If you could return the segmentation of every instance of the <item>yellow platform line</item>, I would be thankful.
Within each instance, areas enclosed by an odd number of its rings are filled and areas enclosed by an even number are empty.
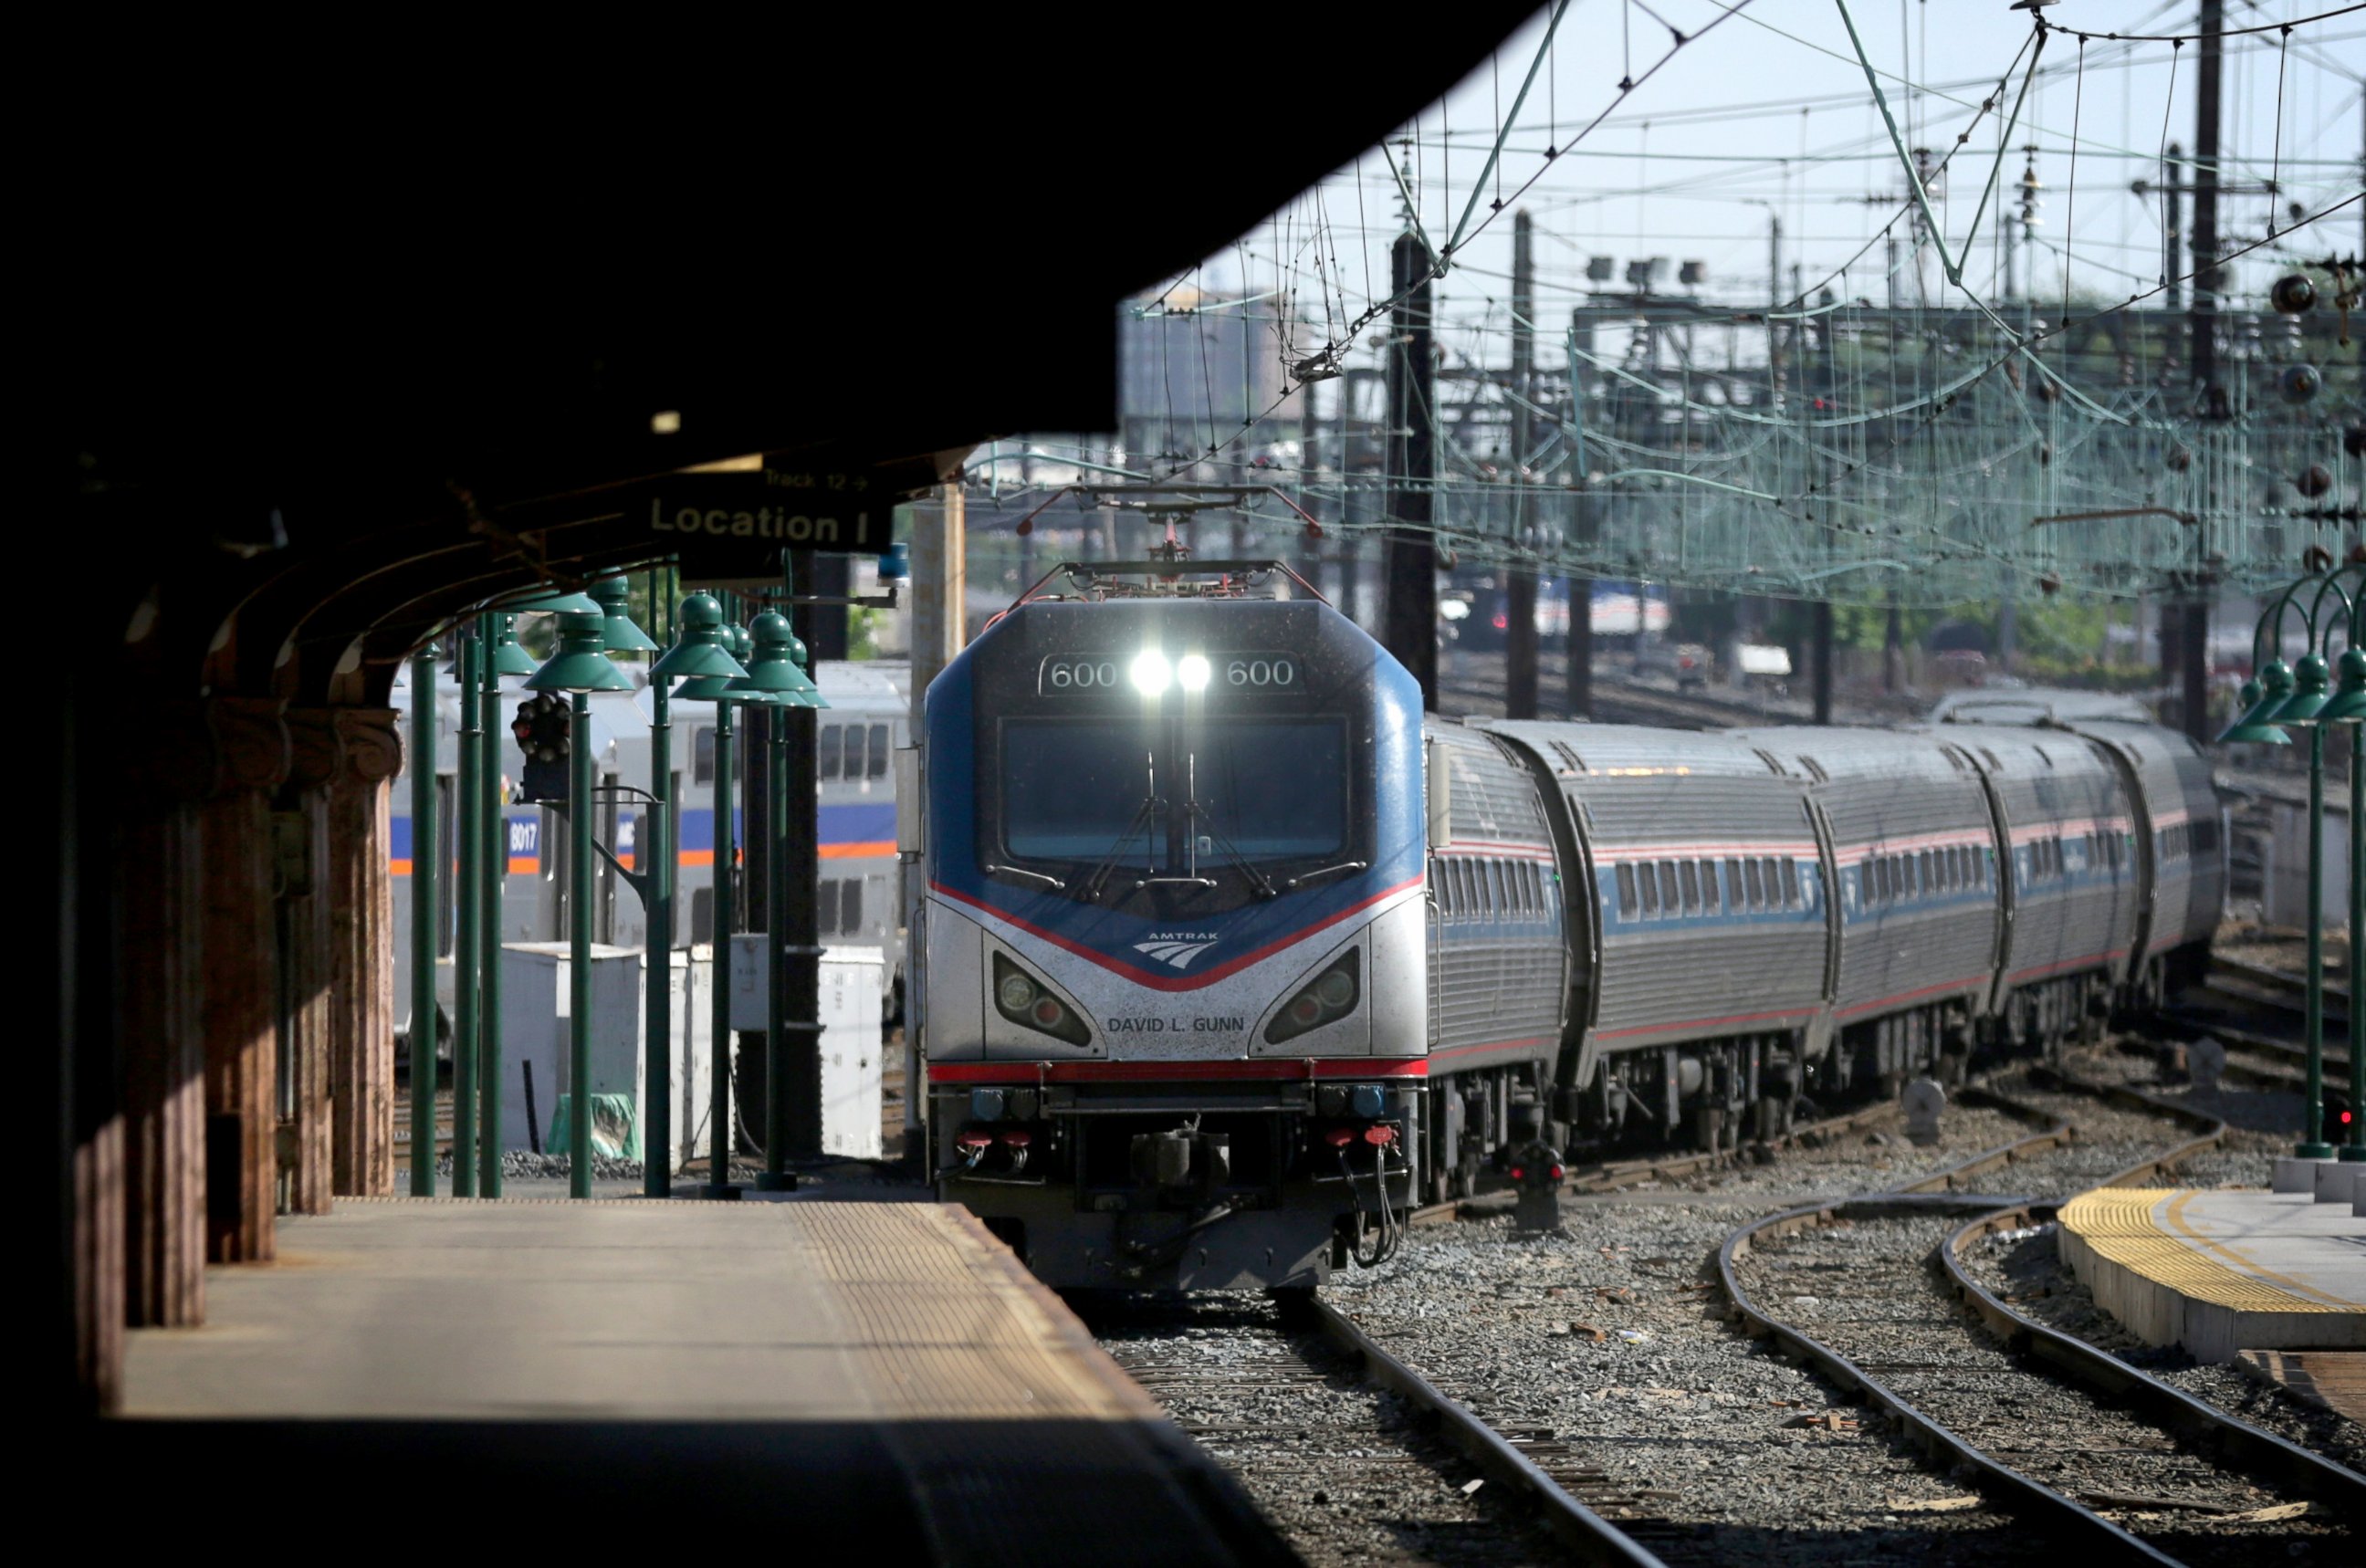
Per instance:
[[[2366,1313],[2366,1308],[2329,1296],[2271,1271],[2247,1272],[2209,1254],[2214,1251],[2252,1267],[2239,1254],[2191,1231],[2170,1205],[2176,1224],[2190,1241],[2163,1229],[2154,1212],[2164,1201],[2192,1196],[2185,1190],[2111,1188],[2082,1193],[2063,1206],[2058,1216],[2064,1228],[2079,1235],[2096,1256],[2170,1288],[2186,1297],[2240,1312]]]

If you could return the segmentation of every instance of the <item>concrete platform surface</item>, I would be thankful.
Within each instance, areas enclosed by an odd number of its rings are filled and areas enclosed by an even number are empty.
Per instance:
[[[280,1506],[383,1492],[398,1473],[490,1488],[522,1540],[552,1540],[554,1508],[589,1506],[602,1537],[619,1520],[690,1532],[728,1519],[751,1549],[845,1540],[892,1562],[1290,1562],[1234,1483],[1160,1414],[1066,1310],[963,1210],[921,1203],[700,1203],[342,1200],[332,1215],[283,1221],[277,1264],[209,1269],[208,1325],[131,1335],[121,1419],[101,1426],[103,1458],[173,1476],[202,1498],[202,1474],[231,1462],[263,1468]]]
[[[2339,1208],[2315,1203],[2312,1193],[2146,1189],[2099,1189],[2079,1195],[2062,1206],[2060,1244],[2064,1258],[2108,1312],[2149,1344],[2180,1346],[2204,1362],[2226,1362],[2243,1349],[2366,1349],[2366,1225]]]

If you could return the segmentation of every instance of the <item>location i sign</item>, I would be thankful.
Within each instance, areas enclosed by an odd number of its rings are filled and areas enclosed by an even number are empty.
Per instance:
[[[875,553],[886,549],[892,536],[893,509],[900,497],[864,476],[836,473],[795,473],[768,470],[673,474],[635,487],[625,515],[663,547],[679,554],[686,567],[725,568],[762,558],[777,560],[779,552]]]

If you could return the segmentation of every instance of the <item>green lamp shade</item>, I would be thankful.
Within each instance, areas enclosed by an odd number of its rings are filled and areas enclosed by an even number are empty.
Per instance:
[[[2366,722],[2366,649],[2352,648],[2343,651],[2338,661],[2338,686],[2333,696],[2316,716],[2317,722],[2328,724]]]
[[[744,667],[732,654],[719,604],[711,594],[696,593],[684,598],[679,612],[677,642],[651,668],[652,679],[731,680],[746,673]],[[715,700],[712,694],[691,694],[688,700]]]
[[[514,630],[516,616],[511,614],[500,614],[495,616],[496,635],[490,649],[494,674],[501,676],[519,676],[532,674],[536,667],[532,656],[518,641]]]
[[[634,683],[603,652],[605,615],[596,606],[589,611],[567,611],[559,614],[559,650],[524,682],[527,689],[541,692],[631,692]]]
[[[503,604],[502,608],[518,614],[537,613],[563,614],[569,613],[604,613],[599,604],[585,593],[546,587],[523,600]]]
[[[2293,688],[2293,675],[2281,660],[2270,662],[2257,679],[2245,682],[2237,698],[2242,711],[2218,739],[2220,743],[2290,744],[2290,737],[2273,724],[2270,716],[2289,697]]]
[[[784,616],[769,610],[757,617],[752,626],[753,651],[744,677],[729,684],[734,694],[760,694],[780,705],[796,707],[827,707],[816,688],[799,666],[795,656],[803,648]]]
[[[2276,725],[2312,724],[2331,700],[2328,691],[2329,672],[2327,661],[2318,654],[2311,653],[2298,660],[2293,671],[2294,691],[2266,720]]]
[[[747,668],[743,660],[750,657],[750,637],[745,628],[735,625],[718,627],[718,637],[737,673],[705,675],[686,681],[673,694],[675,700],[778,706],[778,699],[767,693],[746,686]],[[685,636],[689,629],[690,605],[684,603]]]
[[[593,581],[587,592],[599,605],[605,617],[605,647],[609,652],[655,652],[659,645],[631,620],[628,611],[631,586],[622,574],[612,574]]]

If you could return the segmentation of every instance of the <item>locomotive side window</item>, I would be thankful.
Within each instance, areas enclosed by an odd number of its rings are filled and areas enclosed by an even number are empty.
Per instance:
[[[1638,915],[1639,906],[1636,879],[1631,863],[1621,863],[1615,866],[1618,912],[1622,919],[1632,919]]]

